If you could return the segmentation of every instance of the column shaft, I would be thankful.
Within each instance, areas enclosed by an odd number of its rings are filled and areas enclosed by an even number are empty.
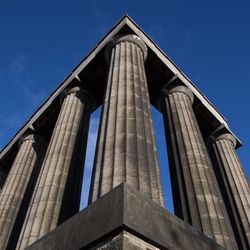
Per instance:
[[[205,145],[192,107],[193,95],[189,89],[183,86],[179,86],[172,89],[162,98],[161,107],[164,117],[170,163],[172,187],[176,214],[214,240],[227,249],[234,249],[235,245],[232,232],[218,188]]]
[[[20,147],[14,162],[11,168],[5,183],[1,192],[0,199],[0,249],[5,249],[12,232],[15,222],[17,225],[23,222],[26,211],[20,211],[22,206],[22,210],[27,209],[27,205],[30,200],[37,176],[38,176],[40,169],[45,153],[45,146],[41,139],[36,135],[27,135],[22,141]],[[23,218],[19,218],[19,213],[23,214]],[[18,223],[16,221],[18,216]]]
[[[87,135],[91,109],[91,102],[81,87],[75,87],[69,91],[64,99],[60,113],[51,138],[39,178],[23,228],[19,240],[18,249],[23,249],[56,227],[60,223],[79,211],[79,206],[83,164],[87,139]]]
[[[162,191],[161,186],[156,148],[150,111],[150,106],[144,64],[144,60],[146,47],[138,37],[130,35],[118,39],[111,50],[110,68],[100,125],[91,186],[89,203],[94,201],[121,183],[126,182],[133,187],[146,194],[159,204],[163,205]],[[142,46],[145,46],[143,50]]]
[[[230,216],[236,236],[240,248],[245,249],[250,249],[250,191],[248,181],[235,150],[236,141],[232,135],[228,134],[217,135],[211,142],[212,146],[212,154],[214,161],[214,166],[219,182],[221,188],[223,193],[223,196],[227,205],[228,212]]]

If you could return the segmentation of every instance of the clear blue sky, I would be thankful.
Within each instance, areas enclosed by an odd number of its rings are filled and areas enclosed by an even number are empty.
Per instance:
[[[250,1],[163,1],[124,1],[120,0],[90,1],[27,1],[1,1],[0,6],[0,148],[3,148],[21,126],[56,87],[71,71],[80,61],[124,14],[128,13],[135,21],[197,86],[221,112],[227,119],[231,130],[243,141],[243,147],[237,151],[246,170],[250,176],[250,104]],[[166,172],[166,162],[163,129],[160,115],[154,113],[154,121],[158,131],[156,135],[159,147],[163,148],[159,155],[162,170],[164,174],[164,190],[169,190],[169,183]],[[91,127],[89,145],[94,145],[98,120],[95,114]],[[89,172],[93,146],[88,151],[87,161],[89,165],[86,172]],[[166,195],[167,208],[173,210],[168,195]]]

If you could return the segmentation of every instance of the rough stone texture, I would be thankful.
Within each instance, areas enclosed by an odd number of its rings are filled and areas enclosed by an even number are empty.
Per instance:
[[[26,249],[29,250],[58,250],[65,249],[69,250],[88,249],[97,249],[106,246],[112,246],[114,247],[105,249],[147,249],[145,246],[153,250],[158,249],[165,249],[174,250],[178,249],[187,250],[222,250],[224,248],[175,216],[169,213],[162,207],[153,201],[152,199],[123,183],[93,203],[85,209],[62,224]],[[122,244],[124,248],[115,248]],[[113,241],[110,245],[108,241]]]
[[[106,241],[101,241],[100,243],[94,244],[94,246],[93,247],[89,247],[86,249],[91,250],[118,250],[123,249],[123,232],[122,232],[117,235],[113,235],[105,240]]]
[[[125,231],[123,231],[123,249],[126,250],[160,250],[160,248],[156,247],[151,244],[150,244],[143,240],[138,237],[137,237],[130,233]]]
[[[190,90],[183,86],[178,86],[169,90],[162,96],[161,107],[164,117],[170,164],[172,186],[175,210],[176,214],[194,227],[200,230],[209,237],[227,249],[236,249],[235,241],[231,227],[222,199],[211,164],[192,106],[193,96]]]
[[[221,188],[223,192],[223,196],[225,200],[230,218],[232,222],[233,228],[235,232],[238,243],[240,249],[250,249],[250,191],[248,181],[235,150],[236,142],[235,138],[230,134],[222,134],[218,133],[215,137],[214,135],[211,141],[211,149],[214,161],[214,167],[217,174],[218,180]]]
[[[20,237],[17,249],[23,249],[53,229],[63,221],[79,211],[80,192],[81,192],[82,169],[86,146],[88,129],[91,107],[91,103],[89,98],[86,94],[81,86],[69,90],[63,102],[61,110],[51,138],[39,178],[32,198],[30,207],[26,217]]]
[[[1,162],[0,165],[0,193],[1,191],[1,190],[5,182],[6,178],[8,174],[8,173],[5,167],[1,165]]]
[[[2,190],[0,196],[0,249],[5,249],[7,245],[11,235],[14,225],[22,223],[24,218],[27,207],[25,203],[28,203],[30,199],[32,194],[30,191],[32,191],[34,187],[36,179],[39,173],[43,158],[44,158],[46,147],[46,143],[37,135],[31,134],[33,135],[27,135],[21,139],[20,146],[19,150],[10,171]]]
[[[91,203],[121,183],[125,182],[147,195],[163,206],[162,190],[161,186],[156,148],[150,110],[150,106],[144,64],[144,59],[146,48],[145,44],[137,37],[133,35],[128,35],[112,41],[113,47],[107,47],[111,54],[110,63],[110,68],[102,114],[98,138],[89,202]]]
[[[159,250],[159,248],[152,245],[130,233],[124,230],[122,232],[117,235],[114,236],[109,238],[103,242],[92,247],[88,248],[88,250],[121,250],[119,249],[128,250]]]

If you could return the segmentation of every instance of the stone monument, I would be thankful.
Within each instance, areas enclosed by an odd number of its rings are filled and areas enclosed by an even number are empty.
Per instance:
[[[225,119],[194,85],[153,42],[129,16],[124,16],[58,87],[4,148],[0,154],[0,249],[63,249],[67,250],[88,249],[142,249],[146,250],[165,249],[230,249],[249,249],[250,237],[250,191],[247,179],[236,152],[241,143],[229,128]],[[150,105],[155,106],[162,114],[164,122],[175,214],[168,213],[164,206],[159,166],[150,110]],[[100,105],[102,108],[88,206],[79,213],[79,207],[90,116]]]

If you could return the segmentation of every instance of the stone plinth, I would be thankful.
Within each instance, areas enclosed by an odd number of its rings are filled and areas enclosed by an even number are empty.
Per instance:
[[[169,213],[163,208],[153,201],[147,196],[130,187],[125,183],[120,185],[107,194],[102,197],[85,209],[30,246],[27,250],[46,250],[65,249],[69,250],[88,249],[124,249],[129,250],[133,249],[138,250],[145,249],[165,249],[174,250],[178,249],[189,250],[220,250],[224,249],[213,241],[181,220],[177,217]]]
[[[90,195],[90,203],[96,200],[108,192],[121,183],[125,182],[147,195],[160,204],[163,205],[162,191],[160,179],[158,161],[156,151],[156,147],[151,117],[150,110],[150,105],[144,63],[147,53],[147,49],[144,43],[139,37],[132,35],[128,35],[112,40],[107,48],[107,57],[110,62],[110,67],[105,97],[101,119],[101,125],[99,131]]]

